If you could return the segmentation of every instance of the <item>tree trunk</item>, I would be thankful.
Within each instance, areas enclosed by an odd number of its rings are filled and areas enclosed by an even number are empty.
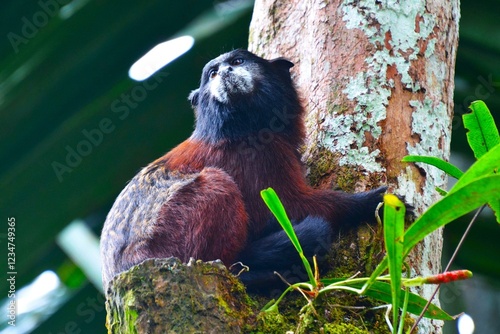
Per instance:
[[[345,190],[359,191],[387,182],[393,191],[405,196],[407,202],[413,205],[418,215],[439,198],[434,188],[446,186],[446,176],[437,169],[400,163],[401,158],[408,154],[427,155],[448,159],[450,153],[451,123],[452,119],[455,59],[458,39],[459,0],[374,1],[358,0],[331,1],[311,0],[307,1],[295,0],[291,1],[257,0],[250,29],[250,50],[265,58],[284,56],[296,64],[293,70],[295,82],[301,92],[308,115],[307,120],[308,137],[304,157],[311,182],[322,187],[339,187]],[[437,274],[440,270],[442,239],[441,231],[437,231],[424,240],[411,254],[409,261],[415,275]],[[441,322],[424,322],[418,327],[421,333],[441,333]],[[428,299],[434,288],[428,287],[419,292]]]
[[[106,325],[109,334],[160,333],[245,333],[249,327],[255,323],[254,311],[242,284],[232,275],[220,261],[204,262],[192,260],[187,264],[183,264],[175,257],[165,259],[149,259],[116,276],[110,283],[107,293],[106,307],[107,313]]]

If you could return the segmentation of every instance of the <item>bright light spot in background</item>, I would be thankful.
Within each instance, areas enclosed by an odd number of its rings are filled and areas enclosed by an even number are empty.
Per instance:
[[[132,65],[129,71],[129,77],[137,81],[141,81],[148,78],[163,67],[189,50],[194,45],[194,38],[190,36],[183,36],[178,38],[165,42],[159,44],[154,47]]]
[[[464,313],[464,314],[459,317],[457,327],[458,325],[458,330],[460,334],[470,334],[474,333],[475,326],[473,320],[469,315]]]
[[[68,19],[79,10],[85,6],[89,1],[90,0],[74,0],[69,3],[65,5],[61,8],[59,13],[59,17],[64,20]]]
[[[46,271],[41,274],[29,285],[19,291],[18,296],[18,306],[17,310],[18,314],[21,314],[32,311],[37,308],[41,306],[40,304],[46,296],[54,292],[60,285],[60,281],[57,275],[52,271]]]
[[[59,308],[69,297],[67,288],[61,282],[57,275],[52,271],[45,271],[28,285],[20,289],[15,293],[15,299],[7,298],[0,302],[0,309],[7,310],[12,300],[16,301],[16,309],[15,311],[16,317],[15,328],[7,323],[11,318],[3,316],[0,320],[0,334],[14,334],[29,333]]]

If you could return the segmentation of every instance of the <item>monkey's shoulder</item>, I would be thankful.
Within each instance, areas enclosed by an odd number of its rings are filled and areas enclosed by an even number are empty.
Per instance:
[[[132,178],[116,199],[106,219],[105,228],[109,227],[115,229],[120,227],[116,225],[143,224],[149,224],[154,223],[161,209],[178,190],[194,182],[199,173],[184,174],[176,171],[170,171],[165,169],[158,165],[150,165],[145,167],[137,174]]]

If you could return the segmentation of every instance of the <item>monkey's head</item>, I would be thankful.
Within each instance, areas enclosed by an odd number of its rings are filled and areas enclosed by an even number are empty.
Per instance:
[[[214,142],[225,139],[239,139],[266,129],[276,132],[281,132],[286,135],[294,128],[294,124],[301,121],[301,113],[302,109],[290,75],[289,69],[295,65],[282,57],[271,60],[265,60],[246,50],[239,49],[221,55],[207,63],[203,70],[200,87],[190,93],[189,99],[196,113],[197,122],[193,137]]]

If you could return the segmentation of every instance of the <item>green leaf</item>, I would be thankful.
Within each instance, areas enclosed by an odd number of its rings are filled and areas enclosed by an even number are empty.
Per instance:
[[[497,145],[485,154],[475,162],[457,182],[454,186],[450,191],[450,194],[464,187],[468,184],[475,179],[479,178],[486,175],[490,175],[493,173],[497,173],[500,168],[500,145]],[[500,223],[500,196],[497,195],[496,197],[492,197],[488,203],[491,208],[494,212],[498,223]],[[498,185],[498,192],[500,195],[500,185]]]
[[[406,210],[403,202],[400,201],[397,196],[390,194],[386,194],[384,197],[384,238],[388,261],[389,268],[389,272],[391,279],[391,287],[393,311],[393,328],[396,328],[398,323],[401,294],[401,282],[403,259],[404,224],[405,212]]]
[[[464,174],[457,182],[454,186],[449,192],[453,192],[461,188],[469,183],[473,180],[496,172],[500,169],[500,145],[497,145],[484,155],[475,162]]]
[[[492,201],[491,201],[488,203],[490,207],[494,212],[497,222],[498,223],[500,224],[500,198],[497,199]]]
[[[385,303],[392,303],[392,289],[390,283],[375,281],[363,294],[367,296]],[[409,298],[407,311],[418,316],[424,308],[427,302],[427,300],[414,293],[409,293]],[[453,317],[435,305],[431,303],[429,309],[423,314],[427,318],[445,320],[453,320]],[[363,285],[363,282],[349,282],[349,280],[343,279],[322,279],[321,281],[325,286],[345,280],[345,285],[351,287],[360,289]],[[401,294],[399,304],[403,305],[405,296]]]
[[[454,220],[491,201],[498,200],[500,189],[500,175],[493,175],[480,178],[473,181],[454,191],[450,191],[448,195],[433,205],[409,227],[405,234],[404,247],[404,256],[406,257],[413,247],[426,236],[435,230]]]
[[[461,170],[455,166],[441,159],[436,157],[426,156],[420,156],[408,155],[403,158],[401,162],[416,162],[425,163],[436,167],[443,171],[454,178],[458,179],[464,174]]]
[[[475,101],[471,103],[470,108],[472,112],[463,115],[464,127],[469,130],[467,133],[467,138],[470,146],[473,151],[476,158],[478,159],[495,146],[500,143],[500,138],[499,133],[492,116],[486,105],[483,101]]]
[[[448,192],[438,187],[435,187],[435,190],[442,196],[446,196]]]
[[[311,284],[316,288],[316,281],[310,264],[304,254],[299,241],[295,233],[292,225],[286,213],[285,208],[273,188],[269,188],[261,191],[261,196],[268,207],[274,215],[298,252],[300,257],[307,272]]]
[[[432,206],[407,229],[404,238],[404,257],[406,257],[416,244],[429,234],[435,230],[466,214],[490,201],[494,201],[500,205],[498,198],[500,183],[500,175],[491,175],[475,180],[450,193]],[[363,289],[368,289],[375,281],[388,267],[387,255],[377,267],[363,287]]]

